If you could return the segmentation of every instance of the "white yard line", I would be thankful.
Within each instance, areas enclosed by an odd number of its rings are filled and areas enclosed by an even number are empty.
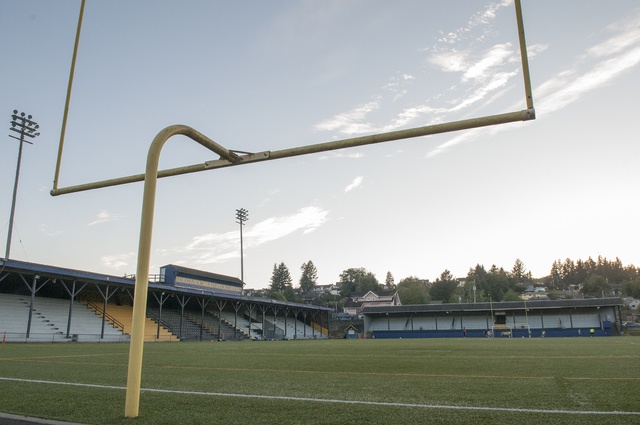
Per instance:
[[[471,406],[442,405],[432,404],[421,404],[390,402],[384,402],[329,399],[265,395],[249,394],[241,394],[210,392],[179,390],[173,390],[146,388],[142,388],[141,392],[148,392],[205,396],[246,398],[311,402],[341,404],[367,405],[397,407],[455,410],[491,411],[525,413],[563,414],[580,415],[633,415],[640,416],[640,412],[630,411],[604,411],[537,409],[497,407]],[[125,386],[118,386],[94,384],[25,379],[0,377],[0,381],[10,381],[27,383],[59,385],[106,389],[126,390]]]

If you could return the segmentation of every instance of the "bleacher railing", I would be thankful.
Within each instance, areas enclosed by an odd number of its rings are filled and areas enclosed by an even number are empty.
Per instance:
[[[86,301],[86,305],[90,308],[100,316],[104,318],[115,327],[121,331],[124,331],[124,325],[113,316],[108,313],[105,314],[103,307],[96,304],[91,301]]]
[[[129,335],[105,335],[102,338],[99,333],[93,334],[72,334],[68,337],[64,334],[38,333],[31,332],[28,338],[26,333],[22,332],[5,332],[0,335],[1,343],[51,343],[74,342],[96,342],[100,343],[105,342],[129,342],[130,338]]]

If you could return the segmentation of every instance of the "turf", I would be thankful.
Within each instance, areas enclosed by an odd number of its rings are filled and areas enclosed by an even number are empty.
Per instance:
[[[481,423],[610,424],[640,423],[640,399],[636,396],[640,377],[640,339],[633,337],[598,338],[342,340],[304,341],[174,343],[153,343],[145,345],[139,418],[124,419],[124,407],[128,351],[128,344],[4,344],[0,346],[0,412],[90,424],[218,424],[236,423],[269,424],[276,423],[297,424]],[[59,383],[96,384],[94,388]]]

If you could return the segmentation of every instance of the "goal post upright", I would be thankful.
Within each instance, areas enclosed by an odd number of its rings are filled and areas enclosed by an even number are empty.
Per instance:
[[[73,51],[66,96],[62,122],[60,140],[59,142],[57,158],[53,182],[53,190],[57,190],[61,165],[64,142],[70,101],[73,82],[75,71],[75,67],[77,59],[77,54],[79,43],[83,19],[85,4],[86,0],[82,0],[81,3]]]
[[[168,127],[159,132],[152,142],[148,152],[144,183],[137,265],[135,280],[134,301],[132,317],[132,327],[128,365],[125,410],[125,417],[138,417],[142,366],[147,297],[148,293],[149,273],[153,225],[159,159],[162,148],[167,140],[171,137],[179,134],[186,135],[195,141],[229,161],[238,161],[237,155],[227,150],[200,133],[186,126],[177,125]]]

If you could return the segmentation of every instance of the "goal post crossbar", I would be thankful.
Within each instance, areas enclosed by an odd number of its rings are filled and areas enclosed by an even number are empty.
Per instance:
[[[260,161],[279,159],[353,147],[431,135],[508,123],[535,119],[535,111],[530,109],[520,111],[464,120],[420,127],[347,139],[274,151],[269,151],[239,155],[232,151],[224,148],[197,131],[187,126],[177,125],[167,127],[163,131],[181,128],[179,133],[188,137],[220,155],[220,159],[197,164],[158,171],[157,177],[161,178],[245,164]],[[114,186],[143,181],[146,174],[139,174],[73,186],[52,189],[50,193],[54,196]]]

